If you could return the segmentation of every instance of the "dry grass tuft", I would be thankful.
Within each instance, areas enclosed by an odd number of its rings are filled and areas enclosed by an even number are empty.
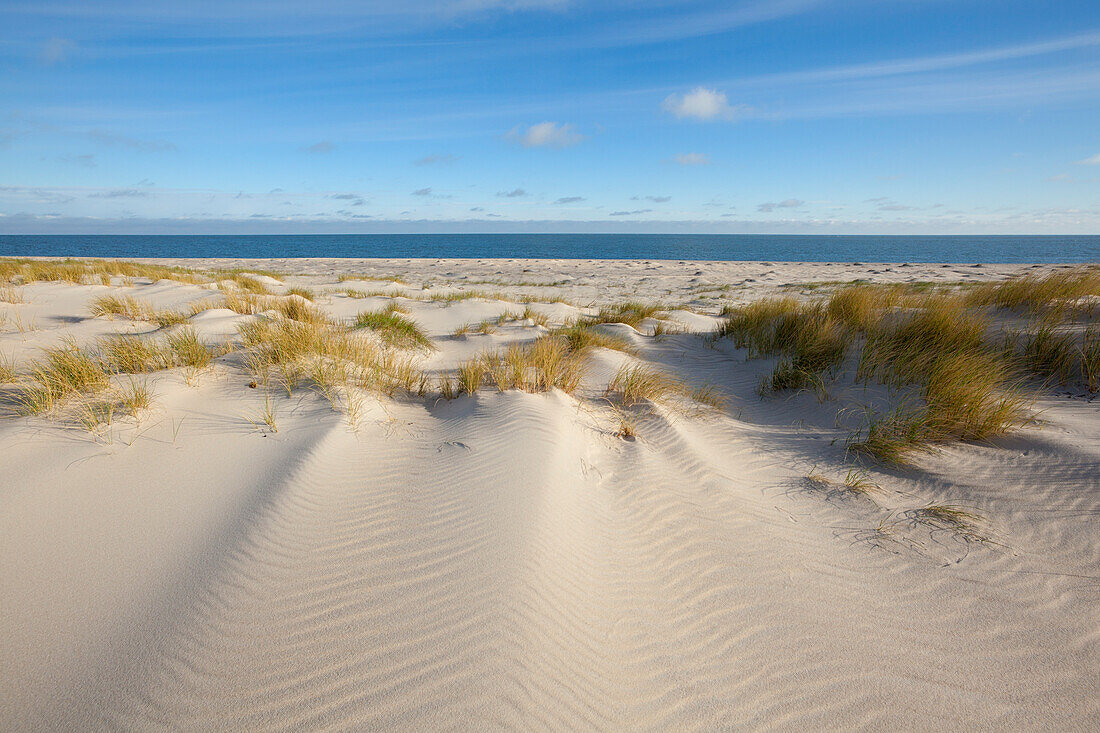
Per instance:
[[[1100,270],[1095,267],[1083,267],[1041,275],[1028,274],[997,283],[984,283],[973,288],[967,293],[967,303],[979,306],[990,305],[1005,309],[1023,310],[1033,313],[1048,309],[1077,308],[1086,298],[1100,296]]]
[[[138,336],[123,335],[101,339],[97,345],[102,363],[107,370],[114,373],[143,373],[169,368],[171,361],[170,352],[158,342]]]
[[[898,288],[857,284],[837,290],[829,300],[827,306],[827,313],[838,322],[848,328],[861,333],[870,333],[876,329],[887,312],[899,304],[902,293]]]
[[[186,268],[161,266],[109,260],[41,260],[25,258],[0,258],[0,282],[19,284],[34,282],[68,282],[76,284],[112,284],[112,278],[122,278],[129,281],[138,277],[153,281],[166,279],[195,284],[209,282],[209,277]]]
[[[490,371],[488,360],[484,358],[473,358],[462,363],[459,367],[457,375],[458,394],[475,394],[481,386],[486,376]]]
[[[467,361],[459,367],[458,377],[461,392],[472,394],[489,381],[501,391],[518,389],[529,392],[541,392],[556,388],[571,394],[575,393],[585,372],[584,364],[580,355],[570,350],[564,340],[550,336],[543,336],[528,344],[513,344],[504,350],[486,353]]]
[[[761,393],[814,388],[823,397],[854,344],[863,341],[855,380],[882,382],[902,398],[902,405],[887,414],[870,414],[863,430],[848,438],[849,449],[892,463],[903,463],[911,453],[929,449],[933,443],[955,440],[980,440],[1009,431],[1029,421],[1027,402],[1015,377],[1014,362],[988,341],[989,320],[976,311],[965,294],[891,286],[855,285],[838,290],[827,300],[808,304],[788,297],[766,299],[730,310],[717,336],[733,338],[736,346],[748,349],[750,358],[769,355],[780,356],[774,371],[763,379]],[[1065,351],[1065,344],[1049,340],[1032,344],[1033,360],[1038,360],[1038,352]]]
[[[606,306],[600,309],[596,316],[589,318],[590,323],[621,323],[635,327],[644,319],[655,317],[662,312],[662,307],[657,304],[646,304],[634,301],[628,301],[611,306]]]
[[[1006,358],[1017,361],[1022,370],[1045,381],[1061,384],[1080,383],[1090,392],[1095,392],[1100,386],[1100,327],[1093,325],[1080,326],[1070,323],[1065,323],[1058,312],[1052,312],[1047,316],[1023,331],[1011,331],[1006,334],[1004,348]]]
[[[146,321],[152,321],[155,311],[151,304],[146,301],[130,296],[104,295],[94,299],[89,308],[94,317],[105,316],[117,316],[131,320]]]
[[[625,338],[616,334],[610,334],[603,331],[596,324],[583,322],[578,322],[552,331],[554,335],[563,339],[571,351],[581,353],[594,348],[604,348],[618,351],[629,354],[635,354],[636,350],[630,342]]]
[[[287,291],[287,295],[295,295],[309,301],[314,301],[316,297],[314,291],[308,288],[300,286],[293,286]]]
[[[18,376],[16,370],[14,358],[6,356],[0,352],[0,384],[11,383],[15,382]]]
[[[521,316],[522,320],[530,320],[533,324],[546,328],[550,328],[550,320],[547,315],[534,310],[528,305]]]
[[[186,316],[181,312],[169,309],[157,310],[148,302],[131,296],[103,295],[92,301],[90,309],[94,317],[105,316],[116,316],[130,320],[155,322],[161,329],[186,322]]]
[[[173,357],[172,365],[180,365],[197,369],[205,369],[210,365],[214,357],[214,349],[200,340],[194,327],[186,327],[167,336],[166,345]]]
[[[1022,341],[1021,360],[1025,368],[1032,373],[1047,378],[1053,379],[1060,383],[1066,383],[1077,376],[1083,350],[1078,347],[1077,340],[1073,334],[1058,330],[1053,323],[1046,321],[1039,324],[1034,331],[1030,330],[1018,335]]]
[[[240,290],[246,293],[257,295],[270,295],[271,293],[268,287],[251,273],[237,272],[229,274],[225,281],[231,282]]]
[[[692,390],[683,382],[651,366],[644,364],[629,365],[625,363],[610,381],[604,393],[606,398],[624,407],[628,408],[647,403],[652,404],[662,404],[678,402],[721,410],[725,404],[725,397],[713,386],[706,385],[696,390]]]
[[[152,320],[156,323],[159,328],[167,328],[171,326],[178,325],[186,323],[187,318],[182,312],[166,309],[157,311],[152,315]]]
[[[295,321],[320,324],[328,323],[330,319],[322,310],[314,306],[307,300],[295,295],[290,295],[274,300],[274,309],[287,318]]]
[[[608,384],[605,394],[614,396],[618,403],[626,407],[631,407],[643,402],[656,403],[666,402],[675,397],[682,397],[686,391],[682,384],[670,376],[648,365],[639,364],[637,365],[623,365]]]
[[[16,305],[25,303],[24,291],[21,287],[8,285],[0,287],[0,302]]]
[[[267,385],[272,375],[280,379],[288,392],[300,378],[310,375],[323,394],[338,386],[347,393],[353,387],[387,395],[403,390],[411,392],[423,390],[427,379],[414,359],[382,349],[352,329],[326,322],[306,322],[279,319],[274,321],[266,320],[242,324],[240,331],[243,344],[248,351],[246,362],[259,381]]]
[[[908,512],[907,515],[912,522],[924,524],[936,530],[947,531],[968,541],[984,543],[991,540],[980,528],[985,518],[967,508],[954,505],[943,505],[931,504],[924,507]]]
[[[225,294],[220,306],[243,315],[256,315],[274,308],[274,300],[270,298],[260,297],[246,293],[231,292]]]
[[[1086,386],[1090,392],[1096,392],[1100,387],[1100,328],[1090,327],[1084,335],[1081,351],[1081,357],[1082,373]]]
[[[772,374],[766,377],[761,385],[761,393],[772,393],[787,390],[813,389],[823,396],[825,392],[825,382],[842,364],[855,334],[827,306],[802,304],[791,298],[773,298],[732,309],[717,331],[717,337],[731,337],[738,348],[748,348],[750,358],[779,354],[781,358]]]
[[[430,350],[435,348],[427,334],[411,319],[399,314],[392,307],[381,311],[366,311],[359,313],[354,323],[355,328],[372,330],[387,344],[403,348],[411,348],[418,347]]]
[[[72,340],[60,346],[45,350],[44,358],[32,364],[28,374],[29,382],[16,393],[15,398],[27,414],[40,414],[52,411],[65,399],[76,394],[93,394],[104,391],[109,385],[108,373],[96,360],[93,355],[79,348]]]
[[[206,311],[218,308],[226,308],[225,298],[208,298],[190,303],[188,307],[191,317]]]
[[[965,308],[959,297],[929,296],[917,309],[888,318],[866,341],[857,372],[862,379],[874,379],[896,388],[916,386],[924,406],[900,411],[867,424],[867,439],[850,441],[851,447],[890,462],[901,462],[904,453],[917,445],[954,440],[980,440],[1004,433],[1028,422],[1027,400],[1015,382],[1010,365],[985,339],[987,320]]]
[[[154,403],[153,392],[146,381],[138,382],[132,378],[127,385],[119,390],[119,399],[121,404],[126,410],[129,415],[136,417],[140,411],[150,409]]]

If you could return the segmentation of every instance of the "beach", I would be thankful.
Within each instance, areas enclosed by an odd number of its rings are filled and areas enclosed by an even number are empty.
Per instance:
[[[939,440],[896,464],[849,450],[866,414],[897,402],[883,380],[859,378],[859,335],[822,385],[765,393],[780,357],[751,351],[720,330],[737,308],[770,296],[808,304],[852,285],[891,286],[906,299],[1073,271],[1069,265],[440,259],[287,259],[140,259],[150,270],[98,271],[41,280],[18,273],[0,291],[0,393],[0,727],[8,730],[599,729],[797,729],[1088,730],[1100,716],[1100,405],[1083,383],[1027,382],[1026,419],[985,439]],[[98,387],[42,396],[34,369],[49,351],[94,361]],[[1033,319],[988,305],[991,327],[1029,328]],[[147,354],[109,350],[116,342],[152,344]],[[538,342],[553,352],[541,362],[525,350]]]

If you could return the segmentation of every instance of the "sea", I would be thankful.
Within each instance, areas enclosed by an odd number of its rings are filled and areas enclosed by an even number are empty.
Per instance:
[[[0,256],[103,257],[138,258],[288,258],[311,257],[352,258],[521,258],[834,262],[1061,263],[1100,262],[1100,235],[1046,236],[936,236],[691,234],[464,234],[237,235],[0,235]]]

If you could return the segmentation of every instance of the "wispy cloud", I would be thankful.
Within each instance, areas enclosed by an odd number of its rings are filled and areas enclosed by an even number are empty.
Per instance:
[[[1061,183],[1088,183],[1096,180],[1092,178],[1078,178],[1067,173],[1061,173],[1059,174],[1052,175],[1044,179],[1048,182]]]
[[[301,149],[305,152],[315,154],[326,154],[332,152],[336,147],[332,142],[325,140],[311,145],[305,146]]]
[[[350,205],[357,207],[365,205],[365,200],[361,195],[354,193],[337,193],[335,194],[329,194],[328,198],[335,200],[350,202]]]
[[[756,210],[763,213],[767,213],[771,212],[777,208],[797,208],[803,206],[805,202],[801,200],[792,198],[777,202],[770,202],[759,204]]]
[[[586,200],[584,197],[578,196],[569,196],[557,199],[554,203],[558,205],[582,202]]]
[[[727,81],[731,84],[769,86],[777,84],[821,82],[895,76],[952,69],[1051,54],[1083,48],[1100,46],[1100,32],[1090,32],[1041,42],[1003,46],[964,53],[942,54],[870,63],[764,75]]]
[[[697,166],[710,164],[710,158],[705,154],[692,152],[688,153],[677,154],[672,160],[676,163],[683,166]]]
[[[91,154],[84,154],[80,155],[64,155],[58,156],[57,161],[87,168],[92,168],[96,167],[97,163],[95,155]]]
[[[655,203],[665,203],[671,201],[671,196],[656,196],[652,195],[638,196],[631,196],[631,200],[638,201],[646,200]]]
[[[96,198],[143,198],[149,196],[148,192],[135,189],[113,189],[111,190],[94,192],[89,194],[89,197]]]
[[[510,198],[526,197],[529,193],[524,189],[520,188],[516,188],[509,191],[498,191],[496,194],[497,197]]]
[[[718,119],[731,120],[749,110],[745,105],[731,106],[725,93],[702,87],[697,87],[684,94],[671,94],[662,101],[661,108],[679,118],[688,118],[700,120],[713,120]]]
[[[411,195],[415,196],[426,197],[433,195],[433,189],[430,187],[426,187],[424,188],[418,189],[411,192]]]
[[[1080,165],[1100,165],[1100,154],[1098,154],[1075,162]]]
[[[614,211],[609,213],[609,216],[625,216],[638,215],[652,212],[652,209],[642,209],[638,210],[626,211],[627,210],[619,211]]]
[[[432,154],[413,161],[413,165],[420,166],[443,165],[449,165],[458,161],[459,157],[451,154]]]
[[[768,0],[760,2],[738,3],[727,2],[719,4],[717,8],[689,9],[678,3],[672,4],[673,12],[659,17],[631,23],[619,23],[614,27],[593,35],[588,41],[588,45],[608,47],[660,43],[725,33],[737,28],[759,24],[807,12],[823,4],[825,0]]]
[[[572,124],[546,121],[532,125],[525,129],[521,126],[516,126],[504,135],[505,139],[527,148],[539,147],[556,148],[563,148],[573,146],[584,140],[585,136],[578,132]]]
[[[87,137],[95,142],[108,146],[128,148],[144,152],[162,152],[173,151],[177,149],[174,144],[166,141],[146,140],[127,136],[100,129],[93,129],[87,133]]]
[[[66,62],[77,47],[75,42],[69,39],[55,37],[44,42],[41,47],[39,57],[42,62],[47,65],[56,65]]]

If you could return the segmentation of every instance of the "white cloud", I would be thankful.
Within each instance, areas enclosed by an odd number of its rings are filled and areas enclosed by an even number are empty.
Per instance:
[[[747,108],[743,106],[731,106],[725,93],[702,87],[697,87],[684,95],[671,94],[662,101],[662,109],[673,114],[678,118],[691,118],[702,120],[722,119],[729,120],[734,118]]]
[[[1100,154],[1099,154],[1086,158],[1075,163],[1082,165],[1100,165]]]
[[[683,166],[691,166],[706,165],[711,162],[708,156],[704,154],[691,152],[693,153],[684,153],[676,155],[673,159],[674,162]]]
[[[505,139],[528,148],[537,147],[564,148],[575,145],[585,139],[585,136],[579,133],[572,124],[551,122],[547,121],[532,125],[523,130],[521,126],[517,126],[504,135]]]
[[[528,196],[528,192],[525,189],[517,188],[509,191],[500,191],[495,195],[498,197],[515,198]]]

